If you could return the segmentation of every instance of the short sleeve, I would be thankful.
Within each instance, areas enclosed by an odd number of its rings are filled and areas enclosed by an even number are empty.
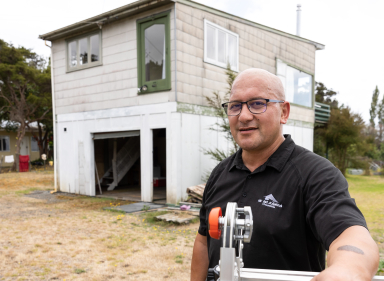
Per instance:
[[[354,199],[350,197],[348,190],[348,182],[338,169],[329,162],[324,159],[326,166],[323,161],[317,166],[317,170],[309,175],[304,191],[307,211],[306,216],[307,222],[316,238],[322,243],[327,251],[331,243],[346,229],[355,225],[359,225],[367,228],[366,222],[363,215],[357,207]]]

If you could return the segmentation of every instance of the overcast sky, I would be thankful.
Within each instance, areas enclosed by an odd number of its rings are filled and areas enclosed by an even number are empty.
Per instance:
[[[340,102],[350,106],[354,112],[361,113],[365,120],[369,121],[369,111],[372,94],[376,84],[384,94],[384,1],[380,0],[352,1],[314,0],[196,0],[204,4],[283,31],[296,34],[296,7],[299,2],[302,6],[301,31],[302,37],[324,44],[326,50],[316,51],[316,70],[315,79],[338,92],[337,98]],[[0,12],[0,38],[15,45],[31,48],[37,53],[49,57],[50,49],[44,45],[44,41],[37,39],[38,35],[46,33],[124,5],[134,2],[130,0],[81,0],[51,1],[45,0],[15,0],[11,1],[2,1]]]

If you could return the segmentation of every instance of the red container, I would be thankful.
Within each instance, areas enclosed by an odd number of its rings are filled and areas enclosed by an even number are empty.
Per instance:
[[[159,178],[154,178],[153,181],[153,186],[156,187],[165,187],[166,185],[166,178],[164,177],[157,177]]]
[[[22,172],[28,172],[29,170],[29,155],[19,155],[19,171]]]

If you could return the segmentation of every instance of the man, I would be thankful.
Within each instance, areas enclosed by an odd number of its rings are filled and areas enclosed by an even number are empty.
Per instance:
[[[323,271],[312,281],[353,280],[371,280],[377,269],[379,260],[378,248],[368,232],[365,219],[349,195],[347,182],[338,169],[327,160],[295,144],[289,135],[283,136],[283,125],[287,122],[290,111],[290,104],[286,101],[282,84],[278,77],[262,69],[248,69],[238,75],[233,85],[229,102],[224,105],[227,114],[232,135],[240,148],[238,152],[221,162],[212,172],[205,189],[200,216],[200,226],[194,245],[191,270],[191,281],[205,280],[208,268],[218,264],[219,257],[220,241],[209,238],[207,222],[210,210],[215,207],[221,207],[224,214],[227,202],[237,202],[239,206],[251,206],[254,220],[252,242],[244,245],[243,256],[245,268],[256,268],[305,271]],[[325,270],[325,250],[328,250],[327,262],[328,266]]]

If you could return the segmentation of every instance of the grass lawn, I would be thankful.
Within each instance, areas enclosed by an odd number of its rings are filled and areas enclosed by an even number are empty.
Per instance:
[[[154,216],[162,213],[150,212],[138,214],[124,214],[120,212],[103,211],[103,207],[128,203],[105,198],[58,195],[55,202],[24,196],[37,190],[53,190],[53,171],[40,171],[42,172],[0,174],[0,280],[163,280],[189,280],[190,268],[193,244],[198,227],[198,220],[189,225],[176,225],[155,220]],[[384,267],[384,177],[347,176],[350,187],[350,193],[365,216],[372,235],[379,247]]]
[[[192,249],[198,226],[198,221],[188,225],[177,225],[155,220],[156,211],[138,214],[124,214],[120,212],[105,211],[101,208],[129,203],[104,198],[58,195],[55,202],[28,197],[24,195],[37,190],[53,190],[53,176],[52,172],[0,174],[0,280],[150,280],[189,280]]]
[[[381,267],[383,271],[380,273],[384,273],[384,177],[378,176],[362,176],[348,175],[347,178],[349,185],[349,190],[352,197],[355,198],[356,203],[365,217],[371,234],[373,238],[376,242],[379,248],[381,260]]]

